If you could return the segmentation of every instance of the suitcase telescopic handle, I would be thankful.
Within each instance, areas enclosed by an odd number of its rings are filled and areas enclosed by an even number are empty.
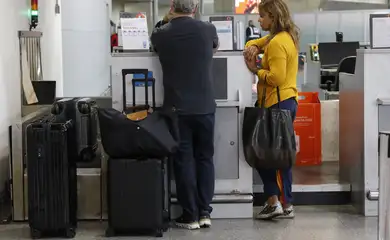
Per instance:
[[[155,87],[155,79],[153,78],[148,79],[145,83],[145,80],[141,79],[132,79],[133,98],[133,109],[135,109],[135,87],[137,83],[141,82],[145,84],[145,86],[149,87],[149,83],[151,83],[152,91],[152,108],[155,109],[156,107]],[[145,104],[148,108],[149,106],[148,102],[149,103],[147,97]],[[144,90],[147,91],[149,90]]]
[[[147,85],[148,77],[148,69],[122,69],[122,79],[123,97],[123,112],[125,112],[127,107],[126,90],[126,76],[130,74],[141,74],[144,76],[145,86],[145,96],[146,104],[148,104],[148,83]],[[135,92],[133,88],[133,106],[135,106]]]

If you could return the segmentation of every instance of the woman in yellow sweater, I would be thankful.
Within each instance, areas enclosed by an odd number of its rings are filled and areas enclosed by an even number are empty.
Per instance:
[[[263,38],[250,41],[246,44],[244,52],[245,60],[249,69],[258,76],[258,101],[260,105],[264,88],[266,88],[265,108],[276,108],[278,105],[277,87],[281,96],[279,104],[280,108],[290,110],[293,119],[294,121],[297,108],[297,98],[298,94],[296,81],[298,69],[298,59],[299,37],[298,28],[293,22],[288,8],[286,4],[283,0],[262,0],[258,7],[260,15],[259,20],[262,29],[271,33]],[[285,169],[281,170],[257,169],[262,179],[264,186],[264,192],[268,199],[257,218],[262,219],[272,219],[276,217],[293,218],[294,214],[292,203],[292,174],[291,169]],[[256,63],[256,59],[261,51],[264,51],[260,68]]]

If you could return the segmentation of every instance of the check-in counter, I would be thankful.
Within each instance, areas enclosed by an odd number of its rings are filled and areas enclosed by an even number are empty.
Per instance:
[[[379,115],[378,99],[386,98],[390,92],[390,83],[389,79],[390,73],[390,50],[359,49],[357,52],[356,67],[355,74],[348,74],[340,73],[340,106],[339,110],[340,128],[339,138],[340,142],[340,179],[351,183],[352,195],[352,202],[359,212],[366,216],[378,216],[378,206],[377,202],[369,201],[366,196],[368,192],[378,190],[378,131],[382,128],[386,128],[385,122],[388,121],[380,118],[383,114]]]
[[[213,218],[250,218],[253,216],[252,175],[252,169],[245,161],[242,149],[241,133],[244,107],[252,105],[252,84],[255,76],[248,71],[243,60],[242,52],[220,52],[215,54],[213,64],[213,77],[214,81],[217,107],[216,113],[215,136],[214,140],[215,144],[215,151],[214,160],[216,171],[216,180],[215,195],[212,205],[214,209],[213,214]],[[155,80],[156,89],[155,93],[157,106],[161,105],[163,101],[163,80],[161,67],[158,56],[153,53],[115,53],[112,57],[112,91],[113,107],[122,111],[123,105],[122,69],[137,68],[147,69],[153,72],[153,76]],[[127,76],[126,93],[127,104],[132,105],[132,89],[131,76]],[[143,104],[145,101],[145,92],[144,87],[136,87],[136,98],[137,104]],[[177,202],[175,196],[175,185],[173,181],[172,192],[173,190],[173,203]],[[178,213],[175,207],[173,212]]]

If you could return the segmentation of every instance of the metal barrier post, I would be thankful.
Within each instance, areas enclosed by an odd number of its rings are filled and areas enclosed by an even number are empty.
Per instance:
[[[380,132],[379,159],[379,200],[378,219],[379,217],[378,224],[378,240],[390,240],[390,142],[389,140],[390,136],[390,132]]]

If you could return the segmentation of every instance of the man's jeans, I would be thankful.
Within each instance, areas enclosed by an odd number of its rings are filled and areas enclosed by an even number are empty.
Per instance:
[[[196,222],[200,216],[208,216],[212,210],[210,206],[214,194],[215,178],[215,174],[213,161],[214,149],[214,132],[215,114],[209,114],[205,115],[179,115],[180,146],[177,155],[174,160],[174,168],[177,196],[179,203],[183,209],[184,217],[188,218]]]

